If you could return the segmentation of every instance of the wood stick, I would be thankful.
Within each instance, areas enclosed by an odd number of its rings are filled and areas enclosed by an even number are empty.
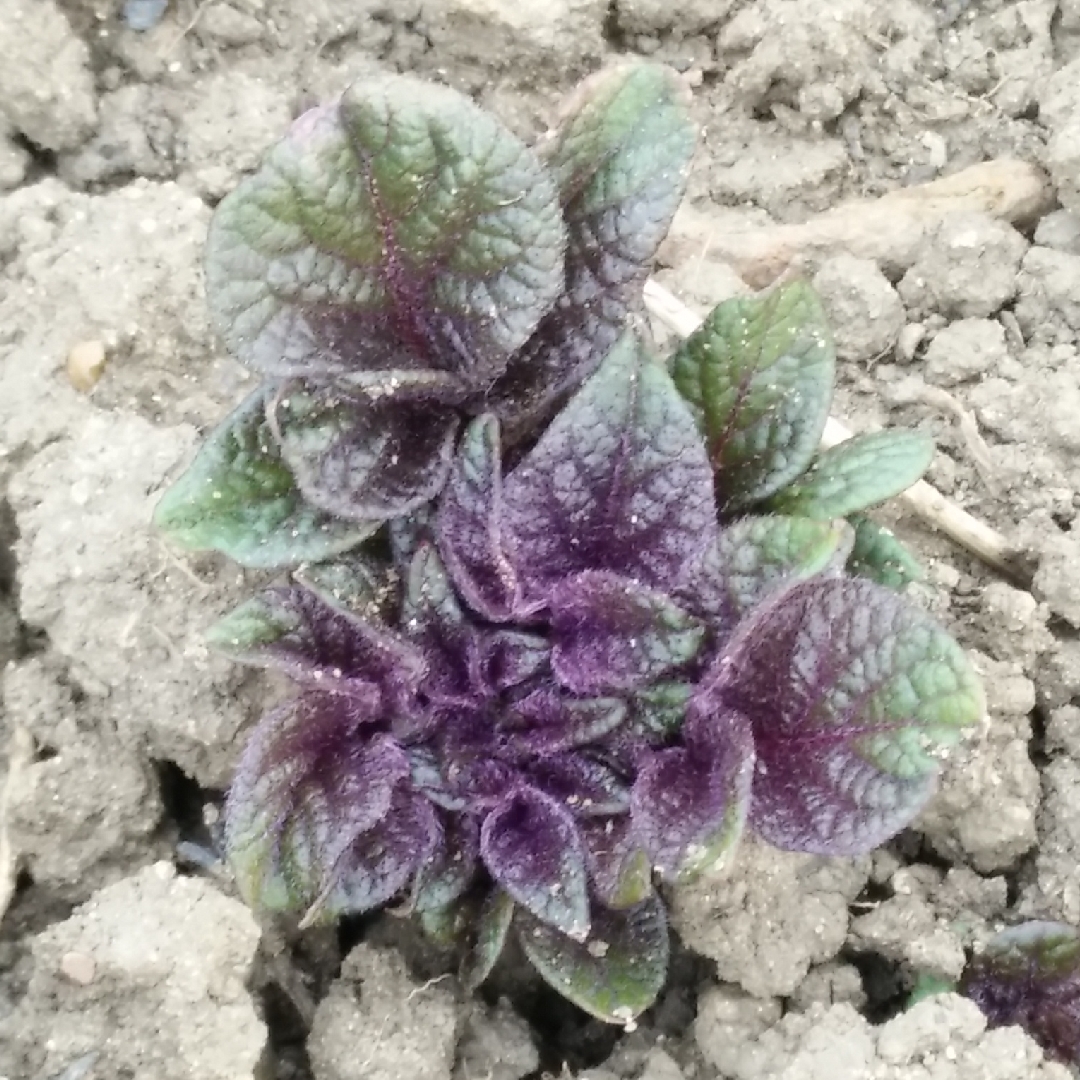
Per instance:
[[[900,498],[918,517],[932,528],[943,533],[984,562],[1013,580],[1023,581],[1025,577],[1004,537],[990,526],[959,507],[926,481],[920,480],[901,494]],[[693,334],[704,321],[655,280],[649,279],[645,286],[645,303],[648,310],[657,320],[683,338]],[[821,442],[823,448],[834,446],[851,437],[853,433],[839,420],[829,416]]]

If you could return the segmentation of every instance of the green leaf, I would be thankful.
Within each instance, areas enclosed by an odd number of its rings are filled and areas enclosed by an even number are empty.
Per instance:
[[[918,561],[896,537],[890,530],[865,517],[857,516],[852,519],[855,529],[855,540],[847,566],[849,572],[894,589],[900,589],[911,582],[923,580],[926,573]]]
[[[521,424],[535,421],[592,373],[624,329],[627,315],[641,307],[643,285],[653,258],[683,197],[698,131],[691,115],[691,94],[685,81],[669,67],[638,62],[607,67],[585,81],[566,104],[562,122],[549,141],[539,148],[558,183],[567,231],[566,291],[494,389],[490,406],[504,419]]]
[[[567,999],[600,1020],[632,1028],[634,1019],[654,1003],[665,983],[669,958],[668,922],[662,902],[655,895],[638,906],[620,912],[600,907],[594,914],[592,931],[585,942],[576,942],[519,910],[515,918],[516,933],[525,953],[544,980]]]
[[[293,578],[306,589],[314,593],[336,610],[370,621],[392,621],[390,617],[396,610],[400,587],[396,574],[389,564],[381,563],[369,555],[353,554],[346,558],[302,565],[293,572]]]
[[[706,620],[722,641],[741,619],[770,595],[796,581],[842,566],[853,542],[852,528],[844,521],[817,521],[807,518],[773,515],[745,517],[729,524],[708,549],[676,597]]]
[[[154,511],[154,524],[176,543],[190,550],[218,550],[248,568],[274,568],[330,558],[356,546],[376,530],[378,522],[341,522],[305,503],[266,423],[266,390],[259,390],[248,398],[212,432],[185,473],[163,494]]]
[[[934,450],[933,440],[921,433],[902,430],[886,430],[853,437],[821,453],[802,476],[774,497],[771,506],[781,512],[823,520],[843,517],[867,509],[899,494],[920,479],[930,464]]]
[[[630,713],[631,721],[649,734],[666,738],[677,733],[684,720],[687,706],[693,690],[692,684],[678,681],[660,681],[630,698]]]
[[[812,460],[827,420],[833,389],[835,359],[832,339],[819,298],[809,284],[798,280],[780,285],[764,296],[733,299],[720,304],[675,353],[670,367],[677,386],[690,405],[707,440],[722,509],[750,505],[778,492],[803,472]]]
[[[516,905],[509,895],[496,887],[486,899],[481,909],[477,926],[476,940],[463,965],[460,977],[464,988],[469,992],[475,991],[491,974],[505,946],[516,909]]]
[[[244,362],[270,375],[338,375],[371,370],[400,378],[375,378],[370,387],[376,394],[421,379],[406,390],[450,398],[490,386],[563,289],[565,233],[554,183],[533,152],[472,101],[449,88],[391,74],[350,85],[338,101],[302,115],[256,171],[225,198],[214,213],[206,248],[207,293],[215,322],[228,348]],[[415,374],[426,369],[452,376],[433,380]]]

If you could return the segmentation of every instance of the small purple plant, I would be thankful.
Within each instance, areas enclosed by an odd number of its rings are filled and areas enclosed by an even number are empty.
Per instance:
[[[720,864],[748,823],[768,841],[786,849],[836,854],[868,852],[908,823],[931,791],[937,752],[979,708],[979,689],[958,647],[930,619],[878,585],[841,576],[849,536],[845,526],[777,516],[753,518],[719,529],[710,466],[694,421],[666,371],[628,333],[523,460],[503,477],[497,419],[485,415],[469,425],[432,520],[398,533],[394,556],[402,593],[386,619],[376,617],[358,560],[327,567],[305,583],[272,588],[224,620],[213,641],[242,661],[280,667],[298,682],[299,695],[263,720],[245,751],[227,806],[227,845],[245,898],[260,908],[297,913],[308,922],[372,908],[399,896],[422,914],[478,902],[484,911],[470,980],[486,976],[511,930],[540,972],[565,995],[605,1020],[629,1020],[652,1002],[664,982],[667,949],[664,910],[653,880],[679,885]]]
[[[1034,921],[1004,930],[989,942],[983,951],[974,956],[964,973],[960,990],[982,1008],[992,1026],[1021,1025],[1054,1059],[1073,1065],[1080,1065],[1080,934],[1075,927],[1056,922]]]
[[[158,525],[181,545],[223,551],[249,567],[291,567],[291,576],[225,617],[210,640],[239,661],[285,671],[296,693],[259,722],[246,745],[226,806],[226,848],[242,894],[253,907],[311,924],[397,902],[433,933],[467,938],[466,985],[480,985],[512,936],[548,983],[595,1016],[626,1024],[654,1001],[666,978],[668,941],[662,892],[722,866],[746,827],[781,849],[837,855],[866,853],[910,823],[932,792],[941,751],[982,714],[981,689],[959,646],[926,615],[871,579],[898,584],[913,572],[909,558],[886,531],[854,515],[910,485],[928,464],[930,443],[910,433],[872,433],[818,455],[833,389],[834,355],[818,298],[801,281],[719,306],[665,364],[650,355],[637,320],[647,268],[681,196],[693,140],[684,87],[670,70],[646,64],[602,73],[582,86],[560,127],[533,153],[465,98],[403,78],[360,84],[303,118],[215,214],[206,255],[209,299],[226,346],[266,380],[213,434],[155,511]]]

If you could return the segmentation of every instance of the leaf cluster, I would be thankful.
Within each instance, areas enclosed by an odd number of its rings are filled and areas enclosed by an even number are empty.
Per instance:
[[[266,380],[217,430],[157,508],[157,523],[179,543],[223,551],[249,567],[291,567],[291,575],[236,610],[212,631],[212,643],[241,662],[283,670],[296,692],[255,726],[226,803],[226,846],[243,895],[254,907],[316,923],[398,901],[434,934],[467,939],[465,982],[482,983],[512,937],[554,988],[599,1018],[626,1023],[652,1003],[664,983],[668,947],[663,892],[723,866],[745,828],[783,849],[847,856],[871,850],[911,822],[932,791],[941,754],[982,711],[981,689],[959,646],[931,619],[890,589],[916,572],[911,556],[861,512],[912,484],[929,462],[930,443],[908,432],[870,434],[818,454],[835,378],[832,343],[817,296],[801,281],[721,305],[665,363],[654,357],[634,322],[648,265],[681,196],[694,136],[677,76],[645,64],[602,73],[584,85],[545,144],[531,151],[465,98],[403,78],[368,81],[305,116],[215,214],[206,256],[210,302],[226,345]]]

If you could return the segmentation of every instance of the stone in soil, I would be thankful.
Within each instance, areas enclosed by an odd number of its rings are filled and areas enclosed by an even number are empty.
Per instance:
[[[247,909],[203,879],[178,877],[170,863],[159,863],[104,889],[64,921],[51,927],[32,940],[33,971],[27,992],[11,1015],[0,1021],[0,1075],[25,1080],[48,1080],[93,1054],[94,1076],[152,1077],[156,1080],[246,1080],[255,1077],[265,1050],[266,1029],[247,990],[261,932]]]
[[[318,1007],[307,1045],[315,1080],[450,1080],[455,1057],[460,1017],[451,979],[424,984],[413,981],[397,951],[376,949],[362,944],[355,947],[345,959],[340,976]]]

